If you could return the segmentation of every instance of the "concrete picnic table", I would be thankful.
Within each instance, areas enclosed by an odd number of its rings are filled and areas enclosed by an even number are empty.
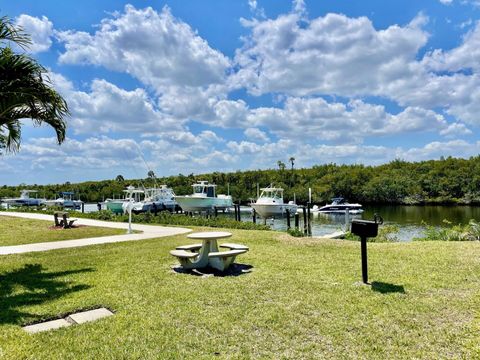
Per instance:
[[[171,255],[177,257],[184,269],[196,269],[203,268],[210,266],[218,270],[222,271],[229,267],[234,261],[236,256],[244,253],[249,250],[247,246],[236,244],[222,244],[219,246],[231,249],[227,251],[219,251],[217,240],[231,237],[233,235],[228,232],[201,232],[186,235],[190,239],[202,240],[202,244],[197,244],[180,246],[170,252]]]

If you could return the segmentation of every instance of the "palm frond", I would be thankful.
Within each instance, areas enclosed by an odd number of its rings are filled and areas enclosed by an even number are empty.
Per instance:
[[[32,43],[29,35],[25,33],[22,27],[18,25],[14,25],[11,19],[6,16],[2,16],[4,17],[0,17],[0,42],[8,41],[13,42],[23,48],[27,48]]]
[[[20,146],[20,120],[29,118],[37,125],[47,124],[54,129],[59,144],[64,141],[66,129],[66,118],[69,114],[68,105],[61,95],[54,90],[49,80],[47,70],[34,59],[24,54],[16,54],[9,48],[0,48],[0,145],[10,151],[15,151]],[[0,26],[0,41],[5,35],[5,29]]]

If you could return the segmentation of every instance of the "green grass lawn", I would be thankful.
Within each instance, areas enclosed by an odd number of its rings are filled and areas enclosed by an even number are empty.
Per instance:
[[[167,253],[177,245],[192,243],[183,235],[173,237],[0,257],[0,358],[11,359],[240,359],[405,358],[480,358],[480,242],[461,242],[369,243],[369,273],[373,286],[360,286],[360,243],[340,240],[325,241],[293,238],[279,232],[235,230],[231,241],[251,246],[248,253],[237,258],[237,262],[251,266],[250,272],[236,276],[198,276],[173,272],[171,266],[177,262]],[[23,332],[20,326],[103,305],[116,312],[115,316],[90,323],[33,335]]]
[[[0,246],[17,245],[44,242],[67,240],[94,237],[124,234],[126,230],[99,227],[85,226],[70,229],[52,228],[53,224],[53,216],[51,221],[35,220],[3,216],[0,219]]]

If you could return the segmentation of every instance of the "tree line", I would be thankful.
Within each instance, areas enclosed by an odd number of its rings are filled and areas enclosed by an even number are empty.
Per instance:
[[[318,204],[329,202],[332,197],[342,196],[352,202],[358,202],[365,204],[480,204],[480,155],[466,159],[460,159],[451,157],[419,162],[408,162],[398,159],[386,164],[377,166],[324,164],[306,168],[295,169],[282,166],[276,169],[239,171],[227,173],[217,172],[196,175],[192,174],[156,178],[154,173],[150,171],[145,179],[126,179],[120,173],[112,180],[94,181],[46,185],[24,184],[17,186],[0,186],[0,197],[16,197],[22,189],[38,189],[40,197],[53,198],[61,191],[73,191],[83,200],[89,202],[99,202],[112,197],[121,197],[125,188],[130,185],[137,187],[152,187],[162,184],[166,184],[174,189],[175,193],[181,195],[189,194],[193,191],[191,185],[197,181],[204,180],[217,184],[217,193],[231,193],[235,202],[248,203],[257,196],[257,183],[260,188],[272,184],[285,189],[284,197],[286,201],[296,199],[297,203],[306,203],[308,199],[308,188],[312,188],[312,202]]]

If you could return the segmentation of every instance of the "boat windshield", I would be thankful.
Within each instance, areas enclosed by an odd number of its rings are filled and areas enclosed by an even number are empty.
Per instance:
[[[260,197],[263,198],[272,198],[276,200],[280,200],[283,199],[283,195],[281,191],[277,190],[266,189],[264,190],[263,190]]]
[[[199,185],[195,185],[194,188],[194,193],[206,193],[207,191],[206,192],[206,187],[204,186]]]

